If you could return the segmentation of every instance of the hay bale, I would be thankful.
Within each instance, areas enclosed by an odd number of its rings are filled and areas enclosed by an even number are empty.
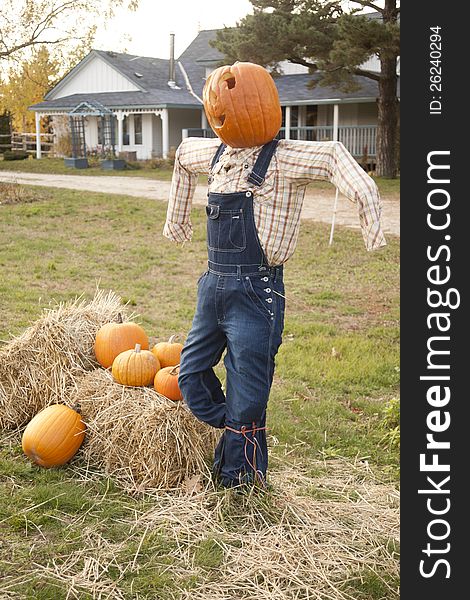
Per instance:
[[[124,312],[120,298],[112,291],[97,290],[93,299],[89,302],[80,297],[44,310],[44,314],[19,336],[12,339],[0,350],[0,429],[20,427],[28,422],[37,412],[50,404],[65,401],[68,393],[66,389],[72,384],[75,378],[97,366],[93,349],[95,337],[98,330],[105,323],[115,320],[120,312],[124,321],[129,319]]]
[[[220,433],[196,419],[183,402],[174,402],[159,394],[151,388],[124,386],[115,382],[108,370],[97,369],[85,375],[78,381],[68,400],[69,405],[80,404],[82,417],[87,426],[87,435],[80,453],[87,464],[106,473],[130,491],[141,491],[147,488],[169,489],[178,486],[187,478],[197,473],[205,473],[208,469],[206,462],[212,455]]]

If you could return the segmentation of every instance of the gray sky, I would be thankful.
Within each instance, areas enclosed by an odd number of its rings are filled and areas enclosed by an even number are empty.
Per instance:
[[[95,40],[94,47],[98,49],[121,51],[125,49],[131,54],[164,58],[169,57],[169,36],[171,32],[175,33],[175,53],[178,57],[196,36],[199,29],[215,29],[233,25],[248,13],[252,13],[253,8],[249,0],[141,0],[139,9],[135,12],[120,9],[113,20],[99,28]]]

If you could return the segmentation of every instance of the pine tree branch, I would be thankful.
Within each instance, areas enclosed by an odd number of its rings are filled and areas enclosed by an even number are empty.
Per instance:
[[[318,69],[317,63],[313,63],[299,57],[295,56],[290,56],[285,59],[292,63],[298,64],[314,69]]]
[[[364,7],[368,7],[373,9],[377,11],[378,12],[383,14],[384,10],[382,7],[378,6],[373,2],[365,0],[352,0],[356,3],[359,4]]]
[[[381,78],[380,74],[376,73],[372,71],[363,70],[363,69],[356,68],[351,71],[354,74],[360,76],[366,77],[375,81],[379,82]]]

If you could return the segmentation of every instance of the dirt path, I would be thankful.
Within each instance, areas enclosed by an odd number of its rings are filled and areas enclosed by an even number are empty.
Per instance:
[[[72,175],[50,174],[40,174],[0,171],[0,181],[43,186],[119,194],[167,201],[170,187],[169,182],[137,177]],[[307,191],[302,212],[302,218],[323,222],[331,223],[334,199],[334,191],[326,190]],[[397,197],[385,197],[383,201],[383,222],[384,232],[400,236],[400,203]],[[359,228],[356,206],[340,194],[336,219],[336,224],[354,228]],[[194,204],[206,204],[206,185],[198,185],[194,199]]]

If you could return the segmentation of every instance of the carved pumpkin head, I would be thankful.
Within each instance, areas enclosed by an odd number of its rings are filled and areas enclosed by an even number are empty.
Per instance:
[[[210,125],[219,138],[227,145],[236,148],[259,146],[271,141],[276,135],[281,127],[282,115],[277,88],[271,76],[266,69],[258,65],[247,62],[236,62],[233,66],[221,66],[210,74],[203,89],[203,99],[206,115]]]

